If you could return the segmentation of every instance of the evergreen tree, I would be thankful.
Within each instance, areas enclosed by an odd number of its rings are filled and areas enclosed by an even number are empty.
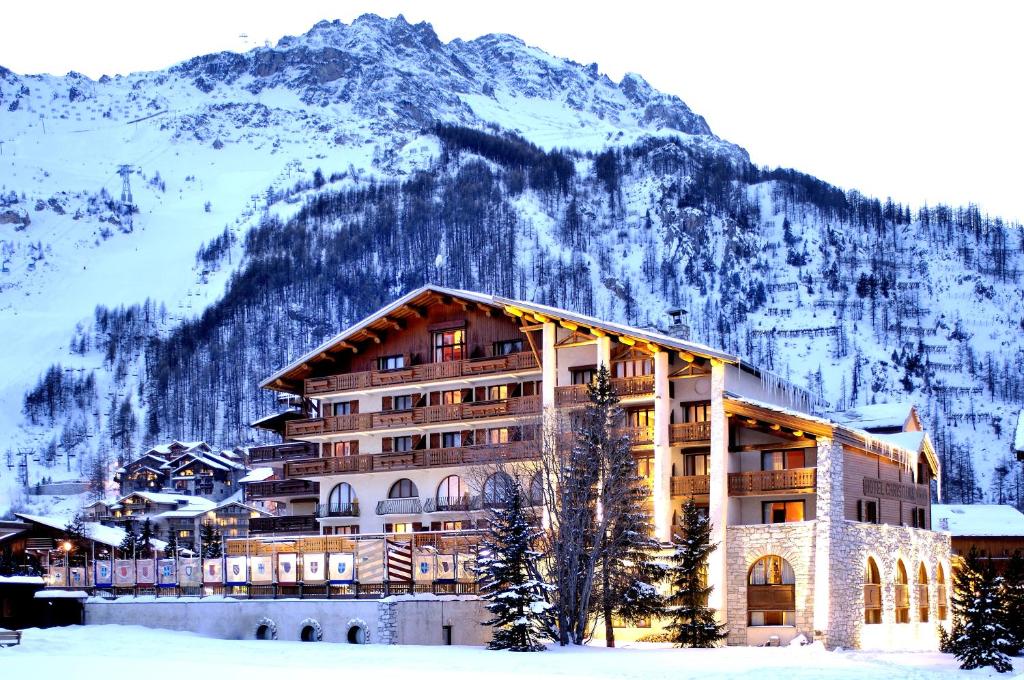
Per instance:
[[[488,649],[504,649],[523,652],[542,651],[545,647],[540,640],[552,626],[546,594],[551,587],[538,579],[536,563],[540,553],[533,549],[533,544],[541,533],[531,526],[522,490],[516,484],[507,488],[507,502],[498,504],[493,510],[488,533],[482,543],[477,567],[483,599],[489,603],[485,606],[493,617],[482,623],[493,628],[493,638],[488,644]]]
[[[990,666],[1000,673],[1013,670],[1007,653],[1012,651],[1010,641],[1011,635],[1004,625],[1007,614],[1000,597],[1002,579],[997,577],[990,561],[982,563],[973,545],[956,575],[953,599],[953,625],[944,649],[955,655],[964,670]]]
[[[133,520],[128,520],[124,526],[125,536],[118,548],[122,555],[126,559],[135,559],[139,550],[139,538],[135,530],[135,524]]]
[[[212,522],[204,522],[200,534],[201,549],[203,558],[218,558],[222,556],[222,538],[220,532]]]
[[[1024,554],[1018,549],[1010,559],[1003,575],[1003,590],[1002,594],[1004,617],[1003,624],[1007,629],[1010,635],[1012,654],[1019,656],[1024,648]]]
[[[177,534],[174,530],[169,530],[165,548],[164,549],[164,556],[167,558],[176,557],[179,547]]]
[[[674,643],[682,647],[713,647],[728,635],[724,626],[715,621],[715,610],[708,608],[707,601],[713,587],[707,584],[706,572],[709,555],[717,546],[710,541],[711,524],[709,518],[699,511],[692,499],[688,499],[683,507],[682,520],[682,535],[677,537],[676,551],[669,559],[668,575],[670,586],[666,612],[671,621],[667,627]]]
[[[144,555],[148,552],[152,552],[154,549],[152,542],[155,536],[154,528],[148,516],[144,521],[141,528],[138,539],[138,549],[140,554]]]

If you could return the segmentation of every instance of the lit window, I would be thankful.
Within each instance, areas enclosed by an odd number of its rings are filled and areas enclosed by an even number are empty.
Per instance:
[[[765,556],[756,561],[751,567],[748,577],[747,600],[749,626],[795,626],[795,574],[790,564],[779,556]]]
[[[800,501],[789,501],[767,502],[763,502],[763,511],[764,523],[769,524],[804,521],[804,501]]]
[[[497,444],[508,443],[510,440],[510,430],[506,427],[501,428],[491,428],[487,430],[487,444]]]
[[[684,457],[684,475],[689,476],[707,476],[709,473],[709,453],[697,453],[695,454],[686,454]]]
[[[802,468],[805,467],[805,458],[803,449],[792,449],[794,450],[776,451],[764,451],[762,454],[762,470],[767,471]]]
[[[710,402],[685,402],[681,404],[682,418],[682,423],[707,422],[710,420]]]
[[[463,403],[463,394],[462,390],[450,390],[441,392],[442,402],[445,405],[450,405]]]
[[[508,385],[494,385],[486,387],[486,399],[490,401],[499,400],[503,400],[508,398]]]
[[[434,362],[439,362],[454,361],[463,359],[465,354],[465,329],[455,329],[435,333],[433,342],[434,354]]]

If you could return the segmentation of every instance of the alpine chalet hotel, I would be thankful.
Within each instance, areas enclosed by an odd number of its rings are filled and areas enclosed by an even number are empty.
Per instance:
[[[641,473],[649,480],[657,539],[669,541],[686,497],[708,510],[717,544],[707,576],[714,587],[710,603],[729,625],[729,644],[784,644],[800,634],[833,647],[936,648],[938,625],[948,625],[951,572],[949,534],[931,530],[931,488],[940,473],[937,459],[912,407],[873,406],[845,414],[815,415],[806,393],[728,354],[687,340],[681,324],[665,333],[633,328],[537,304],[430,285],[406,295],[272,375],[261,386],[296,398],[303,408],[256,424],[282,433],[284,443],[255,451],[276,473],[261,484],[263,498],[279,501],[287,516],[264,519],[266,536],[301,530],[331,536],[416,536],[421,532],[466,533],[485,525],[488,503],[501,487],[493,464],[524,473],[539,456],[542,414],[570,413],[586,401],[586,387],[601,364],[610,366]],[[624,638],[657,631],[658,621],[651,628],[622,631]],[[523,478],[523,487],[536,494],[534,480]]]

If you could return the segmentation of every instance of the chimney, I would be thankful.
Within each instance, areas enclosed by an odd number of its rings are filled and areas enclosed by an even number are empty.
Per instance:
[[[666,330],[666,334],[681,340],[690,340],[690,328],[686,322],[686,310],[679,308],[668,309],[666,313],[669,318],[669,323]]]

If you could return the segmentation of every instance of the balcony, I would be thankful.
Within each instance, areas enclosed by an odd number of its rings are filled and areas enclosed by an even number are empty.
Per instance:
[[[382,500],[377,503],[376,512],[377,515],[394,515],[392,514],[406,515],[421,514],[423,510],[421,502],[419,498],[402,498],[400,499],[392,499]]]
[[[620,398],[639,396],[649,396],[653,394],[654,379],[653,375],[644,375],[612,379],[612,384]],[[587,402],[587,385],[567,385],[556,387],[556,404],[560,406],[582,404]]]
[[[671,496],[675,497],[678,496],[689,497],[709,494],[709,476],[705,475],[696,475],[692,476],[673,476],[671,479]]]
[[[252,464],[261,463],[267,463],[306,458],[314,458],[318,456],[318,448],[315,444],[307,442],[289,442],[280,444],[249,448],[249,459]]]
[[[802,493],[814,493],[816,489],[816,467],[781,470],[730,473],[728,477],[728,488],[730,496],[745,496]]]
[[[697,422],[674,424],[670,425],[670,442],[674,444],[678,443],[702,441],[710,440],[710,421]]]
[[[249,523],[249,534],[267,534],[271,533],[286,534],[319,533],[319,528],[314,515],[295,515],[291,516],[278,516],[250,518]]]
[[[536,414],[540,413],[541,399],[538,394],[496,401],[417,407],[410,410],[333,416],[291,421],[286,424],[286,435],[290,437],[313,436],[359,431],[366,431],[383,428],[416,426],[482,419]]]
[[[306,379],[304,396],[312,397],[358,390],[448,379],[470,377],[500,373],[537,369],[539,365],[532,352],[522,352],[502,356],[446,362],[423,364],[402,369],[385,371],[367,371]]]
[[[285,473],[287,477],[304,477],[356,473],[382,472],[401,470],[532,460],[539,457],[539,442],[523,441],[502,444],[415,450],[403,452],[333,457],[302,461],[286,462]]]
[[[358,501],[357,502],[343,503],[321,504],[317,506],[316,516],[321,518],[326,517],[360,517]]]
[[[262,499],[280,497],[313,496],[319,496],[319,483],[300,479],[286,479],[288,480],[266,481],[247,484],[247,494],[250,499]]]
[[[472,509],[479,509],[479,504],[478,500],[467,495],[458,497],[439,497],[427,499],[423,507],[423,511],[427,513],[438,512],[461,512],[468,511]]]

